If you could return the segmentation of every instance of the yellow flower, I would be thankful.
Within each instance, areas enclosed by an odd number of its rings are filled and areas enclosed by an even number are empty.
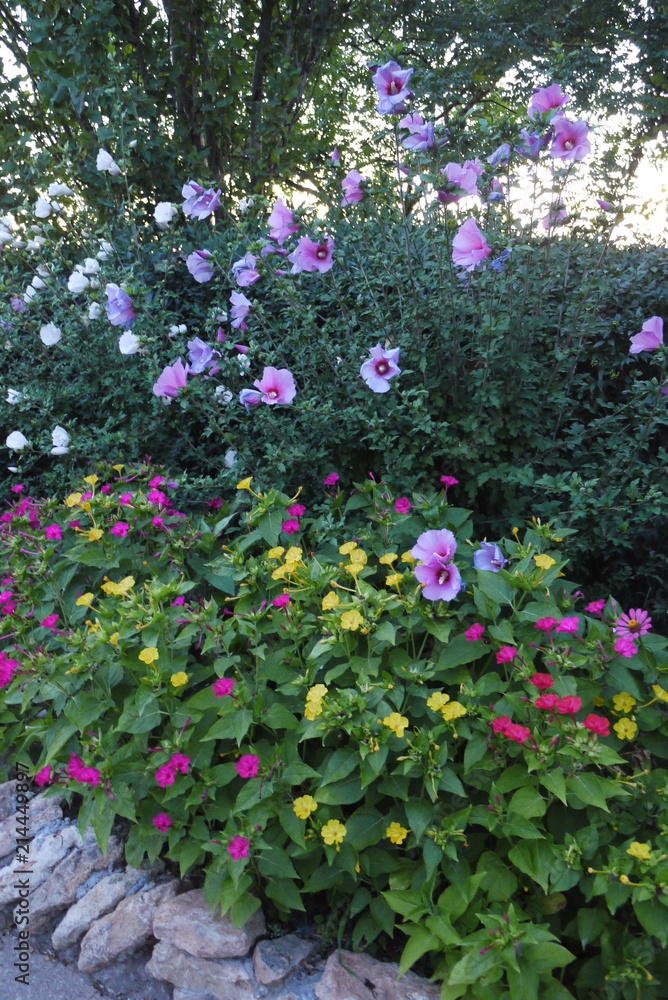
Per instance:
[[[391,566],[394,561],[398,558],[397,554],[391,552],[385,554],[379,558],[379,563],[385,565]]]
[[[401,561],[408,564],[413,565],[415,564],[416,560],[412,555],[409,549],[409,551],[403,553],[401,557]]]
[[[365,551],[360,548],[355,548],[350,554],[350,562],[354,565],[358,565],[362,568],[367,562],[367,555]]]
[[[668,703],[668,692],[658,685],[653,685],[652,690],[654,694],[656,699],[663,701]]]
[[[273,571],[271,576],[273,580],[284,580],[286,575],[292,573],[293,571],[294,564],[288,564],[286,565],[282,565],[278,567]]]
[[[101,630],[101,626],[99,618],[96,617],[94,623],[89,620],[84,623],[92,632],[96,632]]]
[[[386,837],[390,839],[393,844],[401,845],[408,835],[409,831],[398,823],[393,821],[386,830]]]
[[[637,726],[635,722],[626,718],[621,718],[613,727],[619,739],[632,739],[635,735],[637,731]]]
[[[444,721],[450,721],[462,717],[467,714],[465,707],[457,702],[453,702],[441,708],[441,713]]]
[[[386,584],[390,586],[398,586],[399,582],[404,578],[404,574],[396,573],[391,575],[386,578]]]
[[[78,504],[81,500],[82,494],[78,492],[73,492],[65,499],[65,503],[68,508],[70,508]]]
[[[117,583],[108,580],[103,583],[101,588],[106,594],[116,596],[126,596],[130,590],[135,584],[135,579],[131,576],[127,576]]]
[[[634,858],[643,861],[650,861],[651,857],[651,848],[649,844],[636,842],[633,842],[625,852]]]
[[[534,562],[539,568],[543,570],[547,570],[555,564],[555,560],[545,554],[540,554],[535,557]]]
[[[270,559],[278,559],[284,554],[285,550],[283,547],[279,546],[269,550],[267,553],[267,557]]]
[[[322,605],[322,610],[325,611],[330,610],[334,608],[340,603],[338,595],[334,592],[330,592],[323,598]]]
[[[158,659],[159,654],[157,648],[153,647],[145,647],[138,655],[139,660],[147,664],[150,664]]]
[[[239,490],[250,490],[250,484],[252,480],[252,476],[242,480],[237,484],[236,489]]]
[[[339,850],[339,846],[346,835],[346,827],[337,820],[333,819],[328,821],[321,829],[321,835],[326,844],[330,846],[336,845],[337,852]]]
[[[317,684],[309,689],[306,698],[307,702],[315,702],[320,701],[328,694],[328,688],[323,684]]]
[[[602,697],[597,695],[593,699],[592,703],[594,707],[602,707],[605,705],[605,701]]]
[[[450,696],[443,692],[436,692],[430,696],[427,701],[427,707],[434,711],[440,711],[450,700]]]
[[[339,549],[339,553],[343,555],[347,555],[357,548],[357,542],[347,542],[342,545]]]
[[[309,795],[304,795],[294,800],[293,805],[293,809],[297,817],[305,820],[309,818],[310,814],[317,809],[317,802]]]
[[[409,724],[408,719],[395,712],[386,717],[382,720],[382,724],[392,730],[398,738],[403,738],[404,730]]]
[[[97,475],[93,474],[87,477],[82,480],[91,486],[95,486],[98,481]]]
[[[322,715],[322,702],[317,700],[313,701],[307,701],[304,711],[304,717],[309,721],[313,721]]]
[[[613,697],[613,706],[615,711],[629,713],[636,704],[636,700],[628,693],[624,692],[625,693],[618,694]]]
[[[285,559],[286,563],[297,563],[301,560],[302,556],[302,550],[300,547],[292,546],[288,550],[285,555]]]
[[[118,646],[119,634],[118,632],[115,632],[109,636],[109,643],[113,645],[114,646]]]
[[[124,467],[125,466],[122,464],[118,464],[113,466],[112,465],[112,469],[118,472],[119,476]]]
[[[76,606],[81,606],[90,607],[95,596],[91,593],[85,593],[78,598],[76,602]]]
[[[173,687],[178,688],[184,686],[188,681],[188,676],[185,672],[181,671],[175,673],[171,675],[170,682]],[[156,659],[157,657],[157,650],[156,652]]]
[[[363,624],[364,620],[360,613],[356,609],[354,610],[347,611],[342,614],[340,622],[343,629],[354,631],[358,629]]]
[[[94,541],[98,540],[103,536],[103,531],[98,528],[93,528],[88,533],[88,541]]]

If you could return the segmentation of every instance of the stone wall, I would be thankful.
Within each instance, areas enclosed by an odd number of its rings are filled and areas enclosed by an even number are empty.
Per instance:
[[[268,939],[263,912],[259,911],[241,928],[235,928],[228,916],[212,917],[202,889],[166,874],[163,862],[137,869],[124,864],[123,844],[113,833],[103,856],[91,828],[81,835],[75,823],[64,815],[64,797],[39,793],[24,804],[14,780],[0,786],[0,912],[21,944],[54,953],[58,959],[95,978],[95,988],[151,1000],[279,1000],[439,1000],[440,988],[409,973],[397,982],[398,966],[344,951],[322,960],[319,939],[293,934]]]

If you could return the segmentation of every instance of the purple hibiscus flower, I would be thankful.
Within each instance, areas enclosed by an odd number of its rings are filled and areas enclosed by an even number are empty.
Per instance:
[[[206,343],[197,337],[187,343],[189,351],[188,358],[190,365],[190,372],[193,374],[201,374],[210,364],[214,363],[214,357],[220,353],[214,350]]]
[[[184,199],[183,207],[184,216],[204,220],[218,208],[220,203],[221,190],[215,191],[211,189],[205,190],[197,183],[193,181],[183,185],[182,194]]]
[[[549,140],[550,132],[547,136],[543,137],[539,131],[529,132],[524,128],[521,133],[522,144],[514,147],[516,153],[526,159],[537,160],[541,151]]]
[[[567,161],[582,160],[591,150],[591,146],[587,136],[588,128],[585,122],[581,121],[571,122],[565,118],[561,118],[555,125],[553,142],[549,152],[553,158]]]
[[[407,149],[418,150],[423,150],[432,148],[435,144],[434,135],[434,126],[433,122],[425,123],[421,115],[415,113],[406,116],[398,123],[400,127],[408,129],[409,135],[402,140],[402,146]]]
[[[474,196],[478,193],[477,186],[477,172],[472,165],[463,167],[454,162],[450,162],[441,170],[441,174],[446,176],[447,182],[437,193],[438,200],[444,203],[456,203],[464,196]]]
[[[233,328],[238,329],[247,330],[248,328],[244,321],[250,310],[252,304],[243,293],[232,291],[230,296],[230,300],[232,305],[231,312],[231,324]]]
[[[177,398],[181,389],[186,386],[186,380],[190,370],[189,365],[184,366],[180,358],[171,366],[166,366],[153,387],[153,393],[158,397],[162,397]]]
[[[371,357],[361,365],[360,374],[370,389],[376,393],[386,393],[390,390],[389,380],[400,374],[401,370],[397,365],[400,348],[396,348],[386,352],[378,343],[370,352]]]
[[[275,204],[268,221],[270,228],[269,236],[275,240],[282,246],[286,238],[287,238],[298,230],[299,226],[294,221],[292,213],[283,202],[280,198]]]
[[[462,586],[462,581],[458,570],[452,561],[456,551],[456,539],[448,529],[432,529],[421,534],[411,550],[411,555],[420,561],[421,565],[416,566],[414,572],[419,582],[423,584],[423,596],[429,600],[452,600],[459,592]]]
[[[413,93],[407,86],[408,81],[413,72],[412,68],[403,71],[395,61],[388,61],[385,65],[377,68],[372,78],[379,97],[376,109],[379,114],[403,113],[403,101],[413,97]]]
[[[212,255],[208,250],[196,250],[187,257],[186,263],[189,271],[195,280],[199,283],[204,283],[209,281],[213,276],[214,271],[209,259]]]
[[[453,240],[453,250],[452,255],[454,264],[465,267],[467,271],[473,270],[477,264],[486,259],[491,252],[484,236],[473,219],[468,219],[460,228]]]
[[[290,273],[295,274],[305,271],[310,272],[318,271],[323,274],[331,269],[333,262],[333,241],[331,237],[327,237],[324,242],[317,244],[313,242],[307,237],[301,237],[298,246],[287,258],[293,265]]]
[[[131,299],[119,286],[113,283],[108,283],[105,289],[107,300],[106,310],[109,321],[113,326],[123,325],[128,329],[136,315]]]
[[[536,90],[530,100],[528,107],[528,117],[533,120],[542,115],[547,115],[554,111],[557,113],[551,116],[551,121],[563,116],[561,109],[570,99],[569,95],[566,95],[559,84],[553,84],[548,87]]]
[[[362,175],[358,172],[352,169],[346,176],[341,183],[344,196],[341,202],[342,207],[355,203],[359,203],[363,197],[363,191],[360,184],[363,180]]]
[[[254,283],[259,279],[260,275],[256,268],[256,257],[249,253],[232,265],[232,271],[239,287],[248,287]]]
[[[631,346],[628,353],[637,354],[643,351],[656,351],[663,343],[663,320],[657,316],[653,316],[643,324],[641,332],[631,337]]]
[[[474,565],[476,569],[481,570],[497,572],[507,564],[507,559],[505,559],[501,550],[497,544],[489,543],[484,540],[481,544],[481,548],[474,553]]]
[[[264,403],[271,405],[291,403],[296,394],[296,388],[293,376],[288,369],[278,369],[270,366],[264,368],[261,380],[255,380],[253,384],[262,394],[261,398]]]

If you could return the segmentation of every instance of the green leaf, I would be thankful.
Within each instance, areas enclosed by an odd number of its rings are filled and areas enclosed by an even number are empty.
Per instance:
[[[304,912],[305,908],[298,889],[293,880],[287,879],[274,879],[268,882],[265,888],[265,892],[268,897],[275,900],[280,909],[302,910]]]
[[[539,975],[537,969],[523,961],[519,969],[515,969],[512,965],[506,965],[506,974],[511,996],[523,1000],[539,1000]]]
[[[520,871],[527,875],[540,885],[544,892],[548,893],[549,881],[549,873],[553,858],[553,853],[550,846],[546,840],[533,841],[518,844],[509,851],[508,858]]]
[[[530,966],[540,973],[546,973],[557,967],[563,967],[574,961],[575,957],[570,951],[555,942],[544,941],[537,944],[527,946],[524,952],[523,957]]]
[[[266,848],[262,850],[258,863],[258,869],[260,873],[270,879],[291,878],[296,879],[299,877],[290,858],[286,852],[280,848],[275,846],[270,848]]]
[[[320,784],[321,788],[329,784],[339,781],[347,776],[358,767],[360,762],[358,753],[351,749],[341,749],[332,753],[326,765],[321,777]]]
[[[596,806],[609,813],[604,792],[604,780],[591,773],[581,773],[567,777],[566,786],[569,796],[574,795],[586,805]]]
[[[242,927],[259,908],[261,904],[259,899],[247,893],[245,893],[235,900],[230,909],[230,915],[234,926],[238,928]]]
[[[297,728],[299,724],[299,720],[280,702],[274,702],[262,717],[263,724],[275,730],[292,730]]]
[[[403,975],[426,953],[431,950],[440,950],[440,943],[438,938],[426,930],[421,928],[417,928],[412,932],[401,956],[399,967],[399,978]]]
[[[406,804],[406,814],[408,824],[418,842],[421,838],[428,825],[433,822],[434,814],[434,807],[431,803],[412,800]]]
[[[664,949],[668,944],[668,909],[657,897],[646,901],[634,903],[634,910],[641,925],[648,933],[657,937]]]
[[[566,805],[567,804],[566,791],[566,784],[564,775],[561,770],[555,769],[540,775],[540,781],[546,788]]]
[[[526,786],[517,790],[512,797],[508,806],[508,812],[514,811],[526,819],[543,816],[547,809],[547,802],[538,792],[535,788]]]
[[[389,938],[392,938],[395,922],[395,916],[394,912],[381,894],[373,898],[370,905],[370,911],[376,921]]]
[[[468,642],[463,633],[451,639],[440,653],[436,665],[439,671],[466,664],[489,654],[489,648],[483,642]]]
[[[578,910],[577,919],[577,926],[578,934],[583,948],[596,939],[607,925],[610,920],[609,913],[605,910],[598,908],[594,909],[590,908],[582,908]]]

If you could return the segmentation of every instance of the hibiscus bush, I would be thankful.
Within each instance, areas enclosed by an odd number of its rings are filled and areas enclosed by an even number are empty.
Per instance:
[[[470,512],[449,503],[455,484],[446,475],[441,489],[400,495],[388,484],[369,480],[348,493],[332,473],[317,504],[275,489],[257,490],[249,477],[196,512],[182,513],[182,487],[161,468],[100,465],[63,498],[37,502],[20,489],[2,519],[3,578],[0,599],[0,717],[3,750],[12,749],[38,785],[65,795],[104,847],[115,823],[127,828],[127,862],[166,855],[185,872],[202,870],[206,898],[241,923],[260,905],[283,922],[327,908],[347,944],[374,948],[405,937],[402,970],[416,964],[443,983],[442,998],[601,998],[652,997],[668,984],[667,940],[668,646],[643,608],[623,608],[600,590],[585,596],[564,574],[562,547],[571,530],[535,518],[501,539],[474,541]]]
[[[336,151],[309,199],[247,197],[239,205],[221,204],[219,190],[182,178],[181,204],[148,205],[133,180],[132,152],[101,151],[96,165],[109,176],[104,232],[74,189],[56,180],[34,206],[25,206],[0,226],[7,269],[0,312],[10,359],[0,411],[13,468],[48,494],[100,457],[136,462],[147,453],[190,480],[190,503],[245,474],[289,492],[301,484],[311,499],[345,453],[347,482],[384,474],[405,493],[445,472],[459,478],[462,501],[472,505],[491,533],[507,532],[514,520],[532,514],[578,527],[570,552],[580,577],[608,579],[635,604],[651,594],[656,609],[665,608],[666,550],[666,369],[661,316],[668,292],[665,248],[617,247],[624,223],[624,206],[601,198],[579,206],[571,189],[575,174],[585,177],[597,145],[557,84],[538,90],[525,112],[493,118],[476,111],[476,129],[454,119],[447,129],[424,120],[409,85],[411,72],[389,63],[374,72],[381,126],[367,141],[359,170]],[[640,567],[629,575],[629,557]]]

